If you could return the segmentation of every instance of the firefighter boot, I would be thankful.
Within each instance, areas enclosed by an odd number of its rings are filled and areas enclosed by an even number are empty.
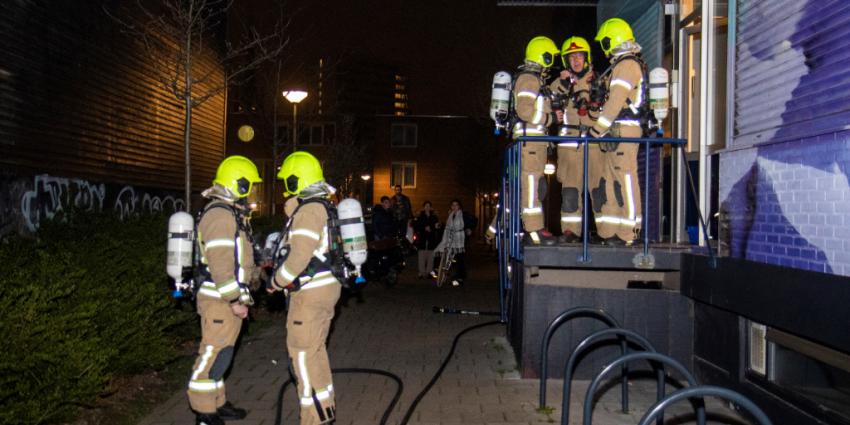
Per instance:
[[[218,416],[223,420],[240,420],[244,419],[247,415],[246,409],[238,408],[228,401],[226,403],[218,408],[217,411]]]
[[[547,229],[541,229],[536,231],[531,232],[527,232],[525,236],[525,243],[529,245],[539,245],[550,246],[555,245],[557,240]]]
[[[196,416],[196,425],[225,425],[224,421],[217,413],[205,414],[198,413]]]

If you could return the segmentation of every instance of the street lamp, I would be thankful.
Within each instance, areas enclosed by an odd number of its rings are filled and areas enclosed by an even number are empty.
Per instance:
[[[297,136],[297,105],[306,98],[309,94],[305,91],[299,90],[290,90],[288,91],[283,91],[282,93],[285,98],[293,105],[293,130],[292,134],[293,152],[296,150]]]
[[[368,173],[364,173],[360,176],[363,181],[367,181],[371,179],[371,175]]]

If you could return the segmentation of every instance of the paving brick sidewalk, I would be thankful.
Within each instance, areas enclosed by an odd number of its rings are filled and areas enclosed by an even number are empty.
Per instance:
[[[409,265],[398,286],[388,289],[376,284],[366,287],[364,304],[351,303],[339,310],[329,342],[329,352],[333,368],[378,368],[397,374],[404,382],[403,395],[387,423],[399,424],[414,398],[435,373],[447,353],[456,334],[466,327],[496,319],[484,316],[439,315],[432,312],[433,305],[487,311],[498,311],[496,267],[493,254],[482,253],[470,254],[470,279],[463,288],[437,287],[430,281],[415,279],[415,264]],[[539,381],[519,379],[513,352],[505,337],[505,326],[493,325],[472,331],[461,339],[453,358],[440,379],[419,405],[409,421],[411,425],[488,424],[499,425],[560,423],[560,406],[549,413],[536,411]],[[226,380],[229,400],[250,411],[247,419],[230,423],[245,425],[275,425],[277,397],[281,384],[288,379],[284,324],[281,316],[280,322],[243,344],[238,351],[232,373]],[[333,378],[337,393],[338,425],[376,425],[396,391],[394,382],[382,375],[338,374]],[[637,381],[631,385],[631,414],[619,414],[619,386],[607,386],[598,401],[593,415],[594,423],[607,425],[636,424],[653,401],[654,385],[651,381]],[[184,392],[179,392],[141,421],[141,425],[194,424]],[[709,413],[710,424],[744,424],[718,402],[709,402]],[[574,386],[570,423],[581,423],[582,402],[588,382],[577,381]],[[695,423],[688,405],[678,405],[668,413],[669,422],[679,425]],[[291,385],[285,397],[283,424],[298,424],[294,392]],[[548,387],[550,405],[560,405],[562,381],[551,380]]]

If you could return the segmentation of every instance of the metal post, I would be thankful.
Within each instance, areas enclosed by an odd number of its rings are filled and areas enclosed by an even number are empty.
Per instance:
[[[644,236],[644,241],[643,252],[644,258],[648,258],[649,250],[649,240],[648,215],[649,193],[650,161],[650,144],[648,143],[643,144],[645,152],[645,177],[643,195],[644,193],[644,201],[642,207],[642,224]]]
[[[588,191],[589,175],[588,171],[589,159],[589,147],[588,138],[585,137],[581,142],[584,146],[583,157],[583,191],[582,195],[583,199],[582,222],[582,254],[578,261],[582,263],[589,263],[591,260],[588,249],[589,241],[589,226],[588,222],[589,218],[588,209]]]
[[[297,142],[297,103],[293,103],[293,131],[292,136],[293,152],[297,151],[296,150]]]

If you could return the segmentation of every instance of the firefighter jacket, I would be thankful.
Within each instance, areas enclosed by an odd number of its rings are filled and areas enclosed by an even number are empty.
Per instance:
[[[199,298],[216,299],[233,303],[239,300],[242,286],[246,286],[254,270],[253,246],[252,237],[248,231],[247,218],[241,214],[241,207],[232,203],[217,199],[212,201],[207,205],[198,225],[198,239],[200,260],[206,276],[201,283],[197,294]]]
[[[634,52],[627,51],[611,57],[612,68],[607,79],[608,96],[596,122],[590,132],[593,137],[601,137],[607,134],[612,125],[631,126],[640,128],[641,124],[638,111],[644,107],[644,84],[643,65],[640,58],[636,56]]]
[[[516,79],[513,91],[515,112],[517,120],[513,127],[513,138],[515,139],[521,136],[542,136],[547,135],[549,126],[558,121],[551,108],[551,98],[546,94],[548,90],[540,73],[536,72],[522,71]]]
[[[562,127],[561,135],[577,136],[580,134],[582,127],[586,130],[590,129],[595,123],[595,113],[590,112],[590,93],[591,87],[594,77],[592,70],[589,70],[580,77],[570,74],[570,79],[557,79],[550,84],[552,92],[563,99],[564,111],[564,121]],[[564,143],[559,145],[565,145],[575,147],[577,143]]]
[[[285,203],[285,212],[290,218],[291,222],[288,226],[289,230],[287,234],[283,235],[282,245],[288,248],[285,260],[277,269],[272,283],[276,290],[293,289],[297,288],[302,290],[337,283],[330,268],[324,265],[330,262],[329,256],[328,215],[324,205],[319,202],[311,202],[299,207],[300,199],[293,197]]]

